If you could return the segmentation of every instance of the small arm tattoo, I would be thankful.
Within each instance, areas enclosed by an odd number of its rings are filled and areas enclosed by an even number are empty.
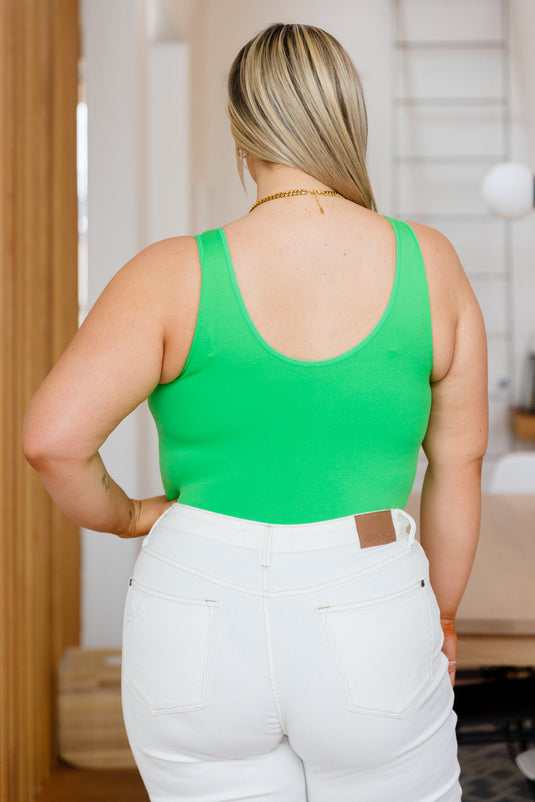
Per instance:
[[[106,491],[109,490],[109,486],[110,486],[108,475],[104,474],[101,479],[102,484]]]

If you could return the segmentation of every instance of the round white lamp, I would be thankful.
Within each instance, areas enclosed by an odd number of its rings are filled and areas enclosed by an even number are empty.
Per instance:
[[[535,177],[531,169],[523,164],[512,162],[506,162],[497,165],[489,170],[483,181],[481,192],[483,199],[492,212],[501,217],[509,219],[517,219],[525,216],[535,207]]]

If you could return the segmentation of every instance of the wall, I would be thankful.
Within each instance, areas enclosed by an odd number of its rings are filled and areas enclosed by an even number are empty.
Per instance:
[[[146,64],[145,3],[141,0],[84,0],[81,4],[82,50],[86,65],[88,117],[88,294],[90,306],[116,271],[146,245],[147,216],[146,141]],[[107,647],[120,643],[121,608],[131,568],[139,546],[138,542],[120,539],[107,534],[82,530],[82,645]],[[114,431],[101,450],[104,461],[110,473],[130,495],[137,497],[141,494],[140,469],[140,443],[143,421],[141,411],[137,410]]]
[[[245,3],[240,0],[228,0],[224,3],[213,0],[205,0],[205,25],[197,32],[192,48],[203,53],[203,84],[197,97],[201,99],[194,110],[197,147],[193,155],[195,175],[193,206],[196,214],[193,222],[197,230],[223,224],[246,213],[256,194],[251,192],[245,197],[236,170],[233,144],[225,111],[227,74],[233,59],[240,47],[258,31],[272,22],[302,22],[324,27],[341,41],[353,59],[361,76],[367,101],[370,129],[369,168],[378,204],[383,208],[389,208],[391,192],[389,170],[390,134],[390,49],[391,25],[390,0],[377,0],[372,4],[363,0],[340,0],[329,4],[315,0],[272,0],[269,4],[256,0]]]
[[[185,43],[190,47],[177,57],[175,79],[180,83],[188,74],[189,101],[183,91],[173,94],[173,80],[160,85],[169,105],[186,103],[181,120],[174,115],[177,138],[190,153],[186,164],[169,157],[170,180],[181,170],[190,200],[188,216],[179,200],[176,213],[176,233],[195,233],[245,215],[255,196],[249,179],[245,196],[237,174],[225,106],[227,72],[238,49],[261,28],[275,21],[311,23],[326,28],[344,44],[360,72],[367,101],[370,137],[368,165],[380,211],[393,214],[392,144],[393,71],[392,67],[393,3],[389,0],[337,0],[328,4],[319,0],[247,0],[82,0],[85,51],[87,62],[89,122],[89,248],[91,292],[93,300],[105,281],[132,255],[159,233],[147,205],[156,208],[150,196],[150,137],[154,127],[145,113],[150,97],[150,53],[154,43]],[[85,645],[119,645],[121,610],[126,582],[138,546],[103,535],[84,534],[83,610]],[[530,0],[511,0],[513,103],[512,157],[535,168],[535,61],[530,34],[535,23],[535,6]],[[120,426],[105,448],[104,456],[111,473],[131,494],[159,493],[154,428],[143,408]],[[513,340],[516,374],[520,374],[527,338],[533,323],[532,300],[535,296],[535,216],[512,226],[514,261],[513,289],[515,305]],[[167,185],[157,202],[165,208],[172,189]],[[493,465],[487,462],[485,479]]]
[[[512,47],[511,74],[512,160],[527,164],[535,173],[535,53],[533,47],[533,33],[535,29],[535,4],[530,0],[512,0],[510,27]],[[521,381],[526,368],[525,357],[529,344],[535,337],[535,215],[533,211],[529,216],[513,223],[513,305],[515,318],[514,335],[516,387],[515,394],[518,399],[522,390]]]
[[[82,0],[82,44],[88,111],[88,306],[92,305],[107,282],[122,265],[152,241],[190,232],[189,200],[190,196],[189,163],[190,118],[189,113],[189,45],[176,40],[177,31],[169,32],[169,22],[162,9],[140,0]],[[114,647],[120,645],[122,611],[128,580],[140,544],[139,540],[123,540],[104,533],[82,530],[82,645],[89,647]],[[139,498],[163,493],[159,475],[157,443],[152,420],[145,402],[117,427],[100,451],[110,473],[129,495]],[[195,8],[189,3],[191,16]]]

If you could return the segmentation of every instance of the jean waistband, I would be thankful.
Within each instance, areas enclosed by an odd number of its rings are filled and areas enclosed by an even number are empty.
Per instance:
[[[404,510],[397,508],[337,518],[318,522],[299,524],[271,524],[239,518],[194,507],[177,502],[169,507],[155,523],[143,542],[143,546],[147,545],[152,534],[159,525],[172,528],[202,537],[252,549],[264,549],[268,534],[271,551],[282,552],[305,551],[354,543],[362,548],[384,544],[400,540],[412,544],[415,538],[416,524],[413,518]]]

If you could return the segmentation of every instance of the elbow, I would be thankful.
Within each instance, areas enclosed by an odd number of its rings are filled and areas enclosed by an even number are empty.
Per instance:
[[[72,469],[75,464],[87,462],[91,457],[93,452],[88,452],[70,427],[54,426],[45,421],[36,419],[32,420],[27,419],[24,424],[21,440],[21,449],[25,459],[39,474],[50,474]]]
[[[31,466],[37,469],[45,458],[47,449],[45,442],[46,438],[45,436],[46,428],[41,417],[35,415],[31,403],[29,408],[26,412],[23,422],[21,440],[21,449],[24,457]]]
[[[445,458],[442,454],[440,458],[433,458],[429,459],[426,472],[426,476],[429,481],[443,480],[452,481],[457,485],[461,485],[465,487],[481,487],[483,460],[483,456],[474,455],[459,457],[458,455]]]
[[[24,429],[22,437],[21,446],[23,455],[27,462],[38,471],[44,467],[50,458],[50,451],[39,432]]]
[[[474,472],[475,472],[481,481],[484,453],[481,456],[473,457],[470,463]]]
[[[447,469],[455,470],[462,468],[481,472],[484,458],[487,450],[488,440],[488,431],[482,427],[478,432],[472,433],[464,437],[457,435],[444,436],[439,439],[427,437],[423,444],[423,449],[429,463]]]
[[[66,463],[76,461],[85,454],[82,447],[85,443],[81,437],[81,430],[73,425],[72,418],[65,410],[51,410],[51,404],[43,405],[33,400],[27,410],[24,418],[21,435],[21,447],[22,453],[27,462],[41,474],[45,472],[55,471],[57,467]]]
[[[59,441],[58,433],[56,433],[44,424],[36,420],[30,420],[26,419],[24,423],[21,441],[21,447],[24,457],[28,463],[40,473],[44,471],[47,467],[63,458],[65,449]]]

